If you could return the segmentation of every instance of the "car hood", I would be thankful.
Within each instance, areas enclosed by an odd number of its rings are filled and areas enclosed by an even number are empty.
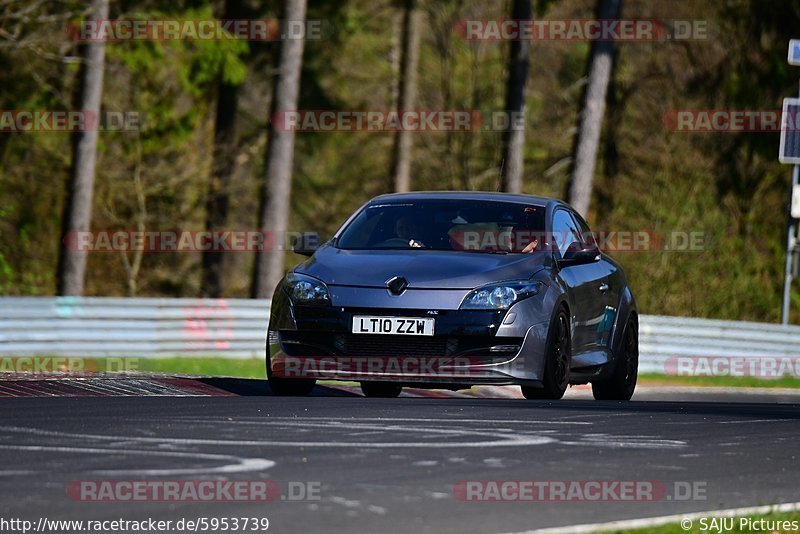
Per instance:
[[[530,254],[495,254],[452,251],[416,250],[345,250],[326,245],[316,251],[313,257],[296,267],[293,271],[315,277],[330,285],[370,287],[385,287],[386,281],[396,276],[407,278],[409,288],[426,289],[470,289],[489,283],[507,280],[527,279],[543,268],[551,258],[549,254],[542,252]]]

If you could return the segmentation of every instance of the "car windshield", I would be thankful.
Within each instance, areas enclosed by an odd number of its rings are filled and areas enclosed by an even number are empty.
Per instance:
[[[543,240],[545,208],[541,205],[495,201],[437,199],[389,202],[377,202],[366,206],[342,232],[335,244],[336,248],[358,250],[396,250],[417,249],[459,251],[487,253],[529,253],[538,250]]]

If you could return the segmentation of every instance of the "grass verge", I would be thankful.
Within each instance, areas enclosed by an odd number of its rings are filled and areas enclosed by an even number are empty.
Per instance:
[[[142,358],[135,361],[136,370],[142,371],[215,376],[225,376],[249,378],[266,378],[265,362],[262,358],[234,359],[214,357],[177,357],[175,358]]]
[[[800,379],[787,376],[773,379],[752,377],[708,376],[681,376],[654,374],[641,374],[639,378],[639,384],[646,385],[681,386],[707,387],[711,386],[724,387],[750,387],[773,388],[800,388]]]

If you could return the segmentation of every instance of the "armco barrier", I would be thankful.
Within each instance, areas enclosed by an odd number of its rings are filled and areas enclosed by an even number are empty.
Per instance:
[[[800,359],[800,326],[785,326],[776,324],[664,316],[654,316],[642,315],[640,319],[639,347],[640,351],[640,372],[664,373],[665,366],[672,367],[669,363],[679,357],[702,358],[745,358]]]
[[[84,297],[0,297],[0,356],[49,355],[99,357],[151,357],[211,355],[234,358],[263,357],[266,327],[270,304],[268,300],[232,299],[167,299]],[[800,326],[784,326],[771,324],[691,318],[642,315],[640,319],[640,371],[663,373],[670,357],[800,357]]]
[[[87,298],[65,297],[47,298],[25,297],[2,297],[0,301],[0,355],[55,355],[92,357],[125,356],[147,357],[212,355],[235,358],[264,357],[265,335],[269,311],[269,300],[229,299],[162,299],[93,297]]]

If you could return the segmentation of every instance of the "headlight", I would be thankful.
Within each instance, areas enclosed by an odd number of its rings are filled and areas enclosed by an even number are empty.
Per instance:
[[[293,302],[300,304],[330,305],[330,295],[327,287],[322,281],[312,277],[295,273],[288,273],[285,279],[285,289]]]
[[[509,281],[483,286],[472,291],[466,296],[459,309],[484,309],[501,310],[507,309],[513,304],[523,299],[537,294],[541,286],[541,282],[537,281]]]

